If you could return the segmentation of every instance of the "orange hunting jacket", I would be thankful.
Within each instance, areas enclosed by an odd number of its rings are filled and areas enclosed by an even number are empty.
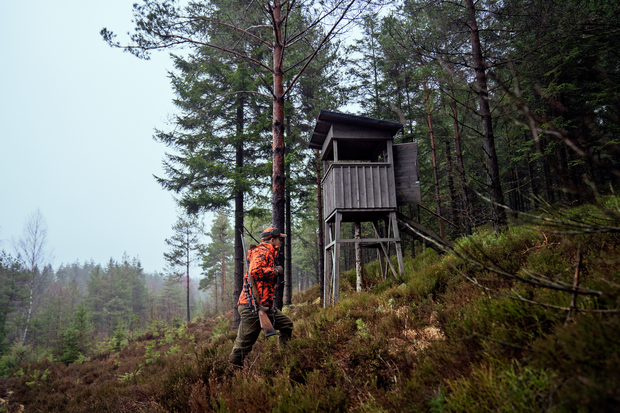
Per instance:
[[[254,280],[257,290],[255,295],[263,306],[271,309],[273,302],[273,296],[278,277],[275,260],[277,253],[277,248],[269,243],[260,243],[262,244],[251,246],[248,252],[249,272]],[[240,295],[238,303],[240,305],[248,303],[248,298],[244,287]],[[247,272],[244,277],[244,283],[249,283]]]

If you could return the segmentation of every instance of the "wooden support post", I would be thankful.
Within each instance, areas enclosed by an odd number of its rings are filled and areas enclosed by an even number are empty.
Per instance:
[[[388,270],[388,266],[387,261],[384,266],[383,257],[383,255],[381,249],[381,244],[377,249],[377,260],[379,261],[381,269],[382,278],[385,282],[387,275]],[[382,237],[378,230],[378,222],[373,220],[372,224],[377,238],[381,238]]]
[[[397,278],[396,272],[391,261],[389,257],[388,248],[387,250],[383,242],[379,241],[380,249],[382,252],[386,260],[387,264],[391,270],[395,278]],[[373,222],[373,227],[375,231],[377,238],[381,238],[380,234],[379,233],[378,228],[375,222]]]
[[[361,292],[362,288],[363,266],[363,262],[360,242],[358,241],[355,244],[355,258],[356,262],[355,266],[356,270],[356,290],[358,293]],[[361,239],[361,225],[359,221],[354,221],[354,236],[357,241]]]
[[[377,259],[380,265],[381,272],[382,276],[382,278],[385,282],[386,276],[387,263],[384,267],[383,259],[382,255],[379,249],[381,247],[378,247],[376,253],[377,251]]]
[[[325,230],[324,234],[325,238],[324,270],[323,297],[323,304],[325,308],[329,305],[331,298],[331,282],[330,271],[331,267],[330,262],[331,262],[330,258],[331,252],[327,246],[331,243],[331,225],[327,222],[325,222]]]
[[[334,264],[333,279],[334,291],[333,289],[334,304],[338,302],[339,296],[339,281],[340,275],[339,271],[340,259],[340,245],[339,241],[341,237],[341,231],[342,213],[336,211],[335,218],[334,241],[335,241],[334,248]]]
[[[390,217],[392,224],[394,234],[394,238],[398,241],[395,241],[395,246],[399,268],[400,275],[403,276],[405,275],[403,258],[401,244],[398,227],[397,221],[396,212],[391,212]]]

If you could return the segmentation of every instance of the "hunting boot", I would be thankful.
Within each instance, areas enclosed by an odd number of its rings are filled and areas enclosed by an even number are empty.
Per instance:
[[[288,346],[291,336],[281,332],[278,336],[278,348],[281,352],[286,350]]]

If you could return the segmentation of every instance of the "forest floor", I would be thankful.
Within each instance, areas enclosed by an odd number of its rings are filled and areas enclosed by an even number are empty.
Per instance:
[[[237,332],[231,330],[231,314],[172,327],[154,324],[130,337],[119,351],[104,350],[82,363],[65,364],[47,360],[21,365],[0,382],[0,412],[306,412],[325,411],[382,412],[423,411],[435,412],[494,411],[620,411],[620,314],[613,311],[620,308],[620,212],[617,198],[608,198],[598,206],[586,206],[545,214],[545,219],[532,218],[497,233],[482,230],[455,241],[455,250],[441,255],[428,248],[405,261],[405,277],[382,279],[378,262],[364,266],[365,292],[355,293],[355,272],[342,273],[340,301],[335,307],[323,308],[318,304],[318,287],[295,296],[293,305],[285,309],[296,325],[288,350],[280,352],[275,339],[260,337],[242,370],[235,370],[226,362]],[[579,294],[573,294],[576,277],[579,281]]]

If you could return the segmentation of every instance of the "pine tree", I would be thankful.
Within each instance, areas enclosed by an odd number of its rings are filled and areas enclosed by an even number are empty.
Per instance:
[[[28,298],[28,275],[26,269],[21,261],[12,257],[3,250],[0,254],[0,356],[4,353],[14,338],[15,328],[19,321],[15,318],[18,310]]]
[[[200,289],[205,290],[213,288],[214,292],[216,313],[220,309],[224,311],[232,308],[234,298],[229,295],[230,289],[230,263],[233,258],[233,235],[227,214],[222,211],[217,214],[210,230],[207,234],[212,240],[206,247],[202,259],[201,266],[203,273],[203,277],[200,281]],[[221,307],[217,302],[221,301]]]
[[[170,276],[179,280],[185,275],[187,318],[187,322],[191,322],[190,313],[190,266],[199,259],[200,253],[203,249],[202,238],[204,234],[204,227],[202,221],[196,216],[182,214],[177,221],[172,227],[174,234],[172,237],[165,240],[166,244],[171,247],[171,251],[163,254],[166,260],[172,268],[181,267],[185,269],[185,274],[172,272]]]

